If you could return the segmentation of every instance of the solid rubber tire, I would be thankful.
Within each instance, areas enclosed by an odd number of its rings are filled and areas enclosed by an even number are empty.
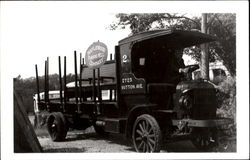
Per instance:
[[[136,151],[139,152],[140,152],[138,148],[136,146],[135,138],[136,127],[140,121],[148,121],[148,122],[152,128],[153,130],[155,140],[155,144],[153,150],[149,151],[152,152],[160,152],[161,148],[161,141],[162,139],[161,130],[158,123],[154,117],[148,114],[144,114],[140,116],[139,116],[136,120],[133,126],[132,137],[133,143]]]
[[[53,141],[61,141],[65,140],[67,133],[68,129],[65,117],[63,115],[61,112],[55,112],[50,114],[47,120],[47,128],[50,136]],[[52,125],[55,124],[56,129],[54,132],[52,129]]]

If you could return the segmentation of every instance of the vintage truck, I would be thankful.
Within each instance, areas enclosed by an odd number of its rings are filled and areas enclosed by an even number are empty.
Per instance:
[[[174,71],[173,63],[178,63],[173,60],[174,51],[183,48],[210,42],[215,41],[216,37],[195,31],[170,30],[155,30],[139,33],[120,40],[117,46],[115,46],[115,59],[106,61],[105,47],[96,45],[94,48],[88,50],[85,54],[95,54],[102,57],[87,57],[93,62],[85,64],[80,57],[80,75],[77,71],[77,56],[75,51],[75,82],[70,85],[66,85],[66,76],[61,76],[61,61],[59,56],[59,68],[60,100],[56,102],[52,101],[48,98],[49,87],[48,74],[48,60],[45,61],[45,99],[38,98],[38,104],[39,110],[47,110],[50,114],[47,119],[47,123],[48,131],[53,141],[64,141],[69,128],[78,129],[85,129],[92,126],[98,134],[106,135],[109,133],[115,133],[122,134],[132,141],[134,147],[137,152],[159,152],[163,143],[169,140],[176,140],[186,138],[190,139],[196,147],[204,151],[212,148],[218,144],[217,126],[224,125],[230,123],[230,120],[216,117],[217,104],[216,91],[211,82],[202,79],[194,80],[180,76],[179,72]],[[39,82],[37,69],[36,65],[37,87],[37,91],[39,94]],[[195,70],[198,66],[187,66],[190,72]],[[64,57],[64,75],[66,75],[66,57]],[[99,61],[101,64],[96,67],[90,66]],[[99,49],[100,54],[93,50]]]

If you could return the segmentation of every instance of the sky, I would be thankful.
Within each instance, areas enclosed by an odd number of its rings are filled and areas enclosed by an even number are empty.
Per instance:
[[[49,73],[51,74],[58,73],[58,56],[61,56],[61,60],[65,55],[67,58],[67,73],[74,73],[74,51],[77,51],[79,65],[80,52],[84,58],[84,56],[89,45],[99,40],[107,45],[109,54],[113,54],[115,46],[118,44],[118,41],[126,37],[130,34],[130,30],[128,28],[124,29],[110,30],[109,25],[118,20],[117,19],[114,14],[121,13],[128,13],[132,11],[145,13],[156,12],[154,8],[155,4],[145,6],[146,10],[124,2],[124,4],[110,1],[105,3],[95,2],[1,2],[1,56],[6,59],[5,63],[12,63],[8,69],[9,74],[14,78],[20,75],[23,78],[35,77],[35,64],[38,64],[38,73],[40,76],[44,74],[44,63],[48,56],[49,58]],[[184,57],[187,63],[194,62],[188,57]],[[201,13],[193,12],[195,13],[190,12],[189,15],[198,15]],[[160,11],[159,5],[156,5]],[[129,8],[132,10],[127,10]]]
[[[44,62],[48,56],[49,58],[49,74],[58,73],[58,56],[67,57],[67,67],[68,73],[74,73],[74,51],[77,51],[78,60],[82,52],[83,58],[89,45],[99,40],[107,45],[109,54],[114,52],[114,47],[120,39],[127,37],[130,32],[129,30],[118,30],[112,31],[108,28],[110,24],[116,20],[115,13],[110,13],[105,11],[102,13],[91,11],[85,6],[71,3],[61,3],[57,4],[53,3],[28,3],[24,4],[20,3],[4,4],[3,10],[1,15],[2,39],[3,46],[5,46],[3,54],[7,52],[11,62],[15,68],[12,72],[12,76],[16,78],[19,74],[23,78],[35,76],[35,64],[37,64],[39,75],[44,74]]]

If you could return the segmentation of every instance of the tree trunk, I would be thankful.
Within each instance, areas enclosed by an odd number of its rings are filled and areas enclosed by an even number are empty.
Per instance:
[[[208,48],[207,44],[202,44],[201,47],[201,75],[203,79],[209,80],[209,59]],[[202,20],[201,29],[202,33],[207,33],[207,15],[208,14],[204,13],[202,15]]]

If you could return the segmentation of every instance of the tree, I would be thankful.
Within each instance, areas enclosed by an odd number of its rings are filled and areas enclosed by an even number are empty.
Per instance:
[[[214,19],[211,23],[211,25],[209,28],[209,33],[215,35],[219,37],[219,41],[211,44],[211,46],[219,57],[223,62],[224,64],[233,76],[237,75],[236,74],[236,15],[234,14],[210,14],[210,17],[214,17]]]
[[[200,24],[196,16],[192,19],[185,16],[186,15],[163,13],[143,14],[127,14],[121,13],[116,15],[116,18],[118,18],[118,22],[111,24],[110,27],[111,30],[114,30],[118,28],[124,29],[127,26],[129,26],[133,35],[134,34],[144,31],[147,31],[151,29],[161,29],[176,28],[186,30],[194,29],[198,29],[200,28]]]
[[[118,22],[111,24],[110,27],[111,30],[118,29],[118,28],[123,29],[126,27],[129,27],[132,33],[135,34],[139,32],[146,31],[154,29],[166,29],[170,28],[186,30],[200,30],[201,26],[201,17],[195,17],[190,18],[185,14],[181,14],[173,13],[175,14],[165,13],[141,14],[127,14],[121,13],[116,15]],[[236,75],[236,43],[235,45],[236,34],[235,30],[236,26],[236,18],[235,14],[208,14],[208,33],[219,37],[219,42],[210,43],[209,48],[209,61],[212,62],[216,60],[222,60],[224,64],[232,75]],[[186,50],[185,49],[185,54],[191,55],[196,61],[200,60],[200,47],[192,47]]]
[[[24,104],[25,108],[27,112],[33,112],[33,95],[37,93],[36,78],[34,77],[27,78],[23,79],[20,75],[15,78],[14,79],[14,91],[21,97]],[[60,89],[59,82],[59,75],[57,74],[53,74],[49,75],[49,90],[58,90]],[[39,76],[39,82],[40,92],[44,92],[45,77],[43,76]],[[75,79],[74,75],[70,73],[66,77],[67,80],[66,83],[73,82]],[[63,84],[61,85],[64,85],[64,83],[62,82]]]

